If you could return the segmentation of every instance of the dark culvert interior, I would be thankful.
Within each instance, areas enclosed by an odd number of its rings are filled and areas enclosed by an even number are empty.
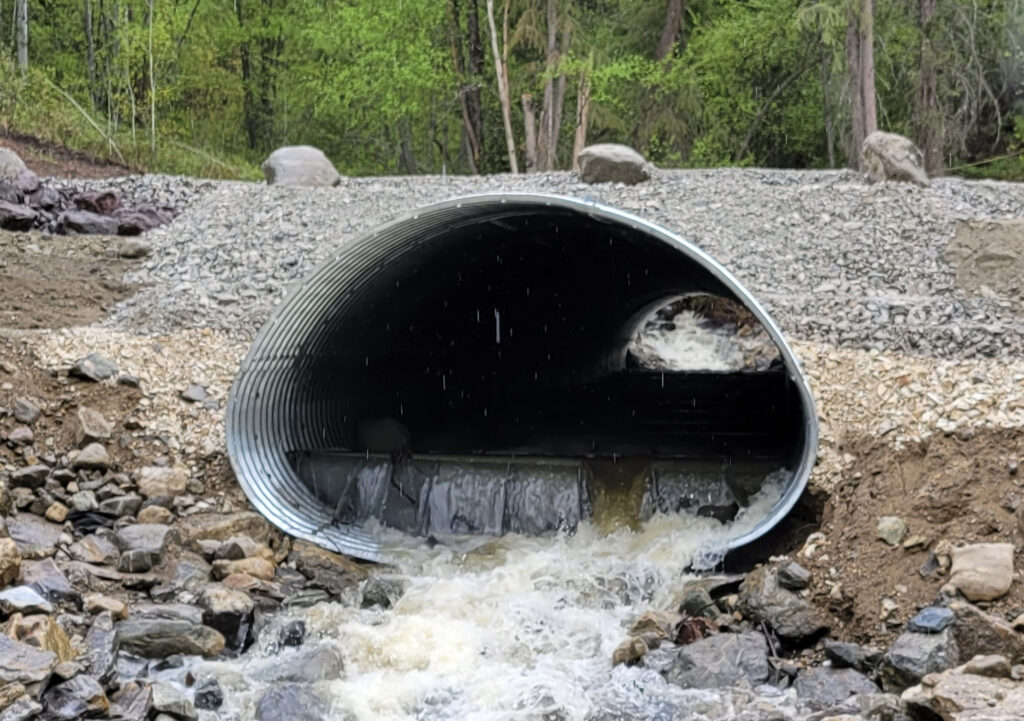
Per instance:
[[[783,469],[797,496],[806,478],[808,445],[816,442],[803,380],[784,359],[760,369],[675,371],[640,367],[627,348],[650,315],[676,298],[698,294],[747,304],[734,282],[708,268],[709,260],[645,225],[571,201],[508,196],[440,205],[346,245],[287,300],[256,341],[233,391],[229,419],[229,445],[238,476],[258,507],[285,529],[366,558],[374,554],[351,546],[370,543],[351,528],[371,518],[419,534],[549,532],[607,513],[631,523],[659,509],[730,518],[772,471]]]

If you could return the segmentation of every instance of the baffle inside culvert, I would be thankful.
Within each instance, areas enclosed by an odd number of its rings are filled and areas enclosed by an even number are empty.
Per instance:
[[[805,486],[816,452],[817,430],[813,402],[798,363],[771,319],[731,275],[689,242],[634,216],[588,202],[537,195],[489,195],[458,199],[422,210],[346,242],[286,298],[257,337],[239,372],[228,405],[228,447],[235,473],[254,505],[284,531],[361,558],[378,558],[374,539],[359,528],[370,519],[416,534],[555,532],[618,514],[629,523],[659,512],[687,513],[727,520],[767,483],[778,485],[778,496],[757,526],[730,541],[736,547],[759,537],[787,513]],[[690,298],[704,298],[740,309],[776,349],[772,363],[724,368],[661,368],[637,361],[630,344],[658,310]]]

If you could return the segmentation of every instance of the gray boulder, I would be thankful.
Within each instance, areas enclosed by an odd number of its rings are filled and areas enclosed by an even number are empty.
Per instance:
[[[758,623],[763,622],[773,629],[780,637],[794,642],[817,636],[828,629],[828,625],[808,601],[781,586],[775,568],[764,566],[751,572],[740,586],[739,609],[745,616]]]
[[[578,156],[581,178],[585,183],[619,182],[631,185],[650,179],[649,163],[635,150],[622,144],[598,144],[585,147]]]
[[[922,154],[912,141],[901,135],[880,131],[876,131],[867,136],[862,145],[860,157],[862,169],[875,181],[885,181],[889,180],[914,182],[922,186],[929,186],[929,179],[924,169]]]
[[[63,233],[100,234],[114,235],[118,233],[119,222],[114,218],[83,210],[67,210],[61,214],[58,220],[58,231]]]
[[[798,696],[813,710],[822,710],[840,703],[857,694],[872,694],[880,691],[877,685],[866,676],[851,668],[840,669],[824,667],[814,667],[800,674],[794,683],[794,688]]]
[[[295,684],[287,684],[268,691],[258,703],[255,717],[256,721],[320,721],[326,717],[328,708],[311,689]]]
[[[313,186],[334,186],[340,183],[341,177],[331,162],[320,149],[310,146],[287,146],[276,149],[261,166],[266,178],[268,185]]]
[[[28,168],[19,156],[11,149],[4,147],[0,147],[0,179],[12,179],[16,178],[23,172],[28,170]]]
[[[163,658],[176,654],[213,656],[224,650],[225,638],[213,629],[202,624],[202,613],[199,609],[181,604],[143,604],[134,609],[131,617],[118,625],[118,638],[122,649],[147,658]]]
[[[940,632],[928,634],[905,632],[897,638],[883,656],[878,674],[886,691],[900,691],[920,682],[927,674],[941,672],[956,665],[959,659],[960,651],[951,628],[947,628]]]
[[[49,678],[54,667],[58,664],[59,660],[56,654],[48,650],[44,650],[9,638],[5,635],[0,634],[0,684],[14,683],[29,684],[45,681]]]
[[[4,200],[0,200],[0,228],[15,231],[23,231],[31,229],[38,216],[38,212],[26,206],[20,205]]]
[[[680,649],[675,660],[661,672],[669,682],[685,688],[718,688],[732,686],[746,680],[752,685],[763,683],[769,678],[768,644],[761,633],[728,634],[722,633],[701,639]]]

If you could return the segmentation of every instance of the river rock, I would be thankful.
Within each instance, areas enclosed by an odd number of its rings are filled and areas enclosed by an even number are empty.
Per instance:
[[[27,166],[16,152],[6,147],[0,147],[0,179],[16,179],[20,173],[28,170]]]
[[[35,439],[34,433],[28,426],[18,426],[13,428],[7,436],[7,440],[11,443],[17,445],[28,445],[33,443]]]
[[[88,191],[77,193],[72,197],[72,201],[76,208],[93,213],[103,215],[112,215],[121,205],[120,195],[115,191],[107,190],[105,191]]]
[[[3,710],[0,714],[0,721],[36,721],[40,716],[43,710],[43,706],[26,694],[21,696]]]
[[[899,691],[920,682],[928,674],[942,671],[952,667],[959,661],[960,651],[952,630],[948,628],[936,634],[925,634],[910,632],[905,632],[898,637],[883,656],[879,670],[879,676],[886,690]]]
[[[609,143],[588,146],[581,151],[578,157],[581,179],[586,183],[616,182],[632,185],[648,180],[650,176],[649,165],[642,155],[629,146]]]
[[[229,561],[225,560],[217,560],[212,563],[213,577],[219,580],[232,574],[241,573],[249,575],[255,578],[267,581],[273,580],[275,575],[275,568],[274,563],[263,558],[252,557]]]
[[[1000,678],[972,674],[964,666],[928,676],[921,684],[907,689],[902,695],[902,701],[915,718],[939,719],[943,721],[1018,721],[1024,717],[1024,683],[1006,678]]]
[[[124,573],[145,573],[151,570],[154,564],[154,556],[150,552],[140,549],[127,550],[119,557],[117,566],[118,570]]]
[[[51,616],[40,614],[24,616],[16,614],[9,620],[7,633],[10,638],[47,651],[53,652],[58,658],[60,663],[65,663],[74,659],[75,653],[66,632]]]
[[[344,672],[344,659],[341,646],[332,642],[326,641],[314,646],[308,645],[292,650],[279,652],[276,656],[269,659],[260,667],[253,671],[253,677],[265,683],[284,683],[288,682],[307,683],[336,680],[342,677]]]
[[[118,639],[113,614],[109,611],[103,611],[95,617],[85,639],[86,651],[85,655],[86,673],[103,684],[113,679],[116,672],[116,666],[118,646]]]
[[[366,575],[365,570],[346,557],[326,550],[306,541],[295,540],[289,558],[312,585],[322,588],[332,594],[339,595],[345,591],[358,585]]]
[[[85,406],[79,406],[72,417],[72,421],[76,442],[79,447],[99,441],[104,441],[111,437],[112,427],[102,414],[95,410]]]
[[[1010,678],[1012,675],[1012,669],[1009,660],[1004,656],[997,654],[990,654],[988,655],[979,655],[975,656],[963,666],[963,672],[971,674],[996,678]]]
[[[808,707],[814,710],[822,710],[840,703],[855,695],[880,692],[878,686],[865,675],[851,668],[838,669],[825,667],[813,667],[801,673],[796,679],[793,686],[797,694]]]
[[[192,545],[202,539],[209,539],[223,541],[235,535],[245,535],[256,541],[265,542],[269,539],[270,525],[260,514],[253,512],[238,512],[229,514],[215,513],[197,514],[189,517],[189,522],[179,529],[183,543]]]
[[[363,585],[361,607],[366,608],[377,606],[383,609],[388,609],[401,598],[405,590],[405,584],[401,579],[393,578],[385,578],[375,575],[368,578]]]
[[[45,518],[55,523],[61,524],[66,520],[69,510],[64,504],[58,501],[55,501],[48,506],[44,514]]]
[[[26,231],[32,228],[38,216],[38,212],[27,206],[22,205],[0,200],[0,228],[12,231]]]
[[[91,381],[98,382],[112,378],[119,371],[115,363],[99,353],[90,353],[76,361],[70,371],[71,375]]]
[[[879,131],[871,132],[864,140],[860,154],[861,167],[874,181],[908,181],[923,186],[929,186],[929,180],[924,167],[921,153],[911,140],[898,134]]]
[[[50,677],[53,669],[60,662],[56,653],[31,645],[14,640],[0,633],[0,683],[19,683],[27,685],[44,681]]]
[[[1012,584],[1014,547],[1011,543],[985,543],[969,545],[953,549],[949,585],[957,590],[970,601],[989,601],[997,599],[1006,594]]]
[[[153,505],[142,508],[137,515],[137,521],[141,524],[169,524],[173,522],[174,516],[173,512],[168,509],[158,505]]]
[[[120,208],[114,215],[118,222],[118,234],[125,236],[135,236],[171,221],[174,216],[173,210],[143,204],[132,208]],[[140,244],[136,247],[146,248],[142,255],[122,255],[122,257],[142,257],[149,254],[148,246]],[[122,245],[122,249],[126,248]]]
[[[950,609],[956,617],[956,621],[952,627],[962,658],[970,658],[976,655],[997,653],[1005,656],[1013,663],[1024,663],[1024,635],[1015,631],[1010,623],[1001,618],[988,613],[967,602],[957,601],[950,604]]]
[[[952,624],[955,619],[955,615],[949,608],[938,606],[930,606],[924,608],[908,621],[907,630],[919,633],[936,633],[940,632]]]
[[[41,409],[34,403],[30,400],[25,398],[16,398],[13,411],[15,419],[19,422],[29,425],[33,424],[37,421],[41,414]]]
[[[45,482],[50,470],[48,466],[41,464],[35,464],[30,466],[19,468],[10,474],[10,483],[12,487],[35,489],[40,488]]]
[[[180,466],[167,467],[153,466],[147,466],[139,470],[136,474],[139,492],[145,497],[149,498],[160,497],[175,497],[185,493],[190,475],[188,469]]]
[[[781,638],[794,642],[799,642],[819,635],[828,629],[828,625],[811,604],[806,600],[779,585],[776,570],[769,566],[762,566],[749,573],[740,587],[739,600],[739,609],[745,616],[758,623],[762,622],[770,626]]]
[[[107,536],[94,534],[90,534],[82,537],[68,548],[68,552],[72,559],[87,563],[105,565],[113,565],[117,563],[119,556],[118,548]]]
[[[30,614],[42,613],[48,614],[53,612],[53,605],[35,589],[30,586],[23,585],[6,588],[0,591],[0,614],[6,617],[15,613]]]
[[[119,690],[110,697],[110,718],[115,719],[123,719],[127,721],[137,719],[149,719],[152,705],[152,686],[133,681],[123,684]]]
[[[341,177],[331,162],[320,149],[310,146],[285,146],[274,150],[261,166],[267,181],[268,185],[313,186],[334,186],[340,183]]]
[[[100,443],[90,443],[81,450],[72,462],[71,466],[73,470],[84,470],[88,471],[99,470],[107,470],[110,465],[110,457],[104,445]]]
[[[123,527],[114,534],[114,542],[123,554],[134,551],[146,552],[155,563],[160,558],[166,549],[169,542],[176,537],[176,533],[169,526],[162,524],[147,524],[139,523]]]
[[[22,584],[29,585],[50,601],[55,603],[66,602],[79,606],[81,602],[81,594],[69,581],[65,575],[51,558],[37,561],[27,561],[23,563],[20,578]]]
[[[220,708],[224,700],[224,694],[218,681],[214,678],[200,679],[195,685],[194,692],[194,704],[197,709],[214,711]]]
[[[662,673],[668,681],[684,688],[716,688],[732,686],[742,681],[749,681],[753,686],[765,682],[769,677],[768,646],[765,637],[759,633],[754,632],[741,634],[722,633],[701,639],[680,648],[674,661]]]
[[[265,559],[272,562],[275,556],[272,550],[264,543],[259,543],[248,537],[236,535],[219,544],[214,551],[214,558],[218,560],[237,560],[256,557]]]
[[[47,716],[47,721],[75,721],[82,719],[106,716],[109,709],[109,702],[101,686],[94,678],[84,675],[79,675],[48,690],[43,697],[43,703]]]
[[[121,600],[104,595],[100,593],[90,593],[83,596],[84,608],[87,613],[94,614],[99,614],[105,612],[110,612],[115,620],[122,620],[128,617],[128,609],[126,604]]]
[[[105,499],[100,501],[98,509],[101,514],[108,514],[117,517],[133,516],[137,514],[143,501],[142,497],[133,493]]]
[[[114,218],[83,210],[67,210],[58,215],[57,226],[57,232],[64,233],[94,234],[115,235],[118,231],[118,221]]]
[[[163,658],[176,654],[212,656],[222,652],[226,641],[219,632],[202,624],[202,612],[197,608],[181,604],[142,604],[134,609],[130,617],[118,624],[118,636],[123,649],[147,658]]]
[[[152,709],[159,713],[164,713],[175,718],[185,721],[197,721],[198,715],[193,703],[173,686],[165,683],[155,683],[152,687]]]
[[[810,582],[811,575],[809,571],[797,563],[791,561],[779,567],[778,572],[778,579],[779,585],[786,589],[796,591],[806,589]]]
[[[10,538],[0,538],[0,587],[9,585],[15,581],[20,574],[21,566],[21,556],[16,542]]]
[[[204,587],[200,594],[198,604],[204,610],[203,617],[204,624],[219,631],[225,638],[227,648],[237,651],[243,650],[250,644],[255,603],[248,594],[243,591],[228,588],[220,584],[211,584]]]
[[[328,710],[326,706],[310,688],[293,683],[270,689],[265,693],[258,703],[255,717],[256,721],[321,721],[327,716]]]
[[[878,519],[876,530],[876,536],[891,546],[896,546],[901,542],[907,530],[906,523],[900,518],[896,516],[883,516]]]
[[[15,542],[22,559],[38,559],[52,556],[55,552],[63,531],[62,527],[38,517],[27,513],[22,513],[7,519],[7,528],[11,538]]]

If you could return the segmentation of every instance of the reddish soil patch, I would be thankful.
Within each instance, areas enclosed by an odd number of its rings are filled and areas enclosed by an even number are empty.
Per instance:
[[[834,616],[833,636],[885,645],[920,608],[935,601],[949,576],[934,569],[934,552],[938,543],[1011,542],[1019,555],[1024,547],[1024,477],[1011,470],[1024,452],[1024,431],[979,431],[971,437],[935,436],[926,445],[895,452],[880,439],[857,439],[843,449],[857,458],[848,474],[826,505],[823,526],[828,541],[808,560],[800,556],[797,560],[813,570],[815,601]],[[919,536],[921,543],[910,548],[890,546],[876,537],[877,519],[888,514],[901,517],[909,527],[904,541]],[[1024,583],[1017,581],[1006,597],[982,606],[1009,619],[1024,610]],[[894,601],[898,608],[886,620],[883,610],[883,598]]]
[[[104,317],[113,305],[133,292],[133,286],[124,283],[122,278],[133,262],[117,258],[118,239],[104,236],[50,236],[33,233],[13,233],[0,230],[0,327],[24,329],[33,328],[56,328],[90,324]]]
[[[41,177],[78,178],[97,179],[123,176],[142,172],[128,166],[99,159],[84,153],[67,149],[59,145],[33,137],[0,130],[0,146],[8,147],[17,153],[31,170]]]

